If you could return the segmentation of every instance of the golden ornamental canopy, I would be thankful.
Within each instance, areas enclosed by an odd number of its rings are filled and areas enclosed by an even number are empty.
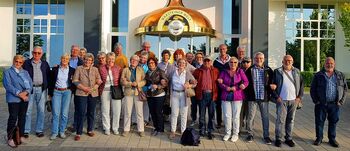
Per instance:
[[[144,17],[139,26],[136,30],[136,35],[157,35],[161,34],[163,36],[167,35],[174,36],[188,37],[193,36],[208,36],[215,37],[215,31],[212,27],[208,19],[204,15],[197,11],[184,7],[182,0],[169,0],[167,6],[161,9],[156,10],[150,13]]]

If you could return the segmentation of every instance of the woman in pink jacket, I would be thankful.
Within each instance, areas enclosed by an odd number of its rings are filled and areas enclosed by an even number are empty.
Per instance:
[[[222,92],[221,99],[223,100],[222,105],[223,112],[224,116],[225,126],[225,135],[223,138],[224,141],[227,141],[230,137],[232,142],[236,142],[238,140],[240,111],[241,111],[242,102],[244,98],[244,94],[243,90],[248,86],[248,80],[243,70],[238,67],[238,59],[235,57],[231,57],[229,61],[229,69],[221,72],[219,78],[219,86]],[[233,135],[231,132],[233,130]],[[232,138],[231,135],[232,134]]]

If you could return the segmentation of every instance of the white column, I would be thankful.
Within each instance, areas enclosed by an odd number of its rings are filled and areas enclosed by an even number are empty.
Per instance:
[[[101,11],[101,47],[101,51],[107,52],[111,51],[108,44],[109,42],[107,41],[111,41],[108,36],[110,36],[109,33],[111,32],[111,28],[112,10],[112,1],[110,0],[102,0]]]

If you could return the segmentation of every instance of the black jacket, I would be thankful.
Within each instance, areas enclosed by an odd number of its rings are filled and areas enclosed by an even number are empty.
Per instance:
[[[53,96],[53,94],[55,86],[57,79],[59,68],[61,66],[55,66],[57,67],[53,67],[50,73],[50,77],[51,81],[49,82],[48,95]],[[74,92],[76,88],[76,87],[72,82],[73,77],[75,72],[75,69],[69,66],[68,79],[68,85],[70,90],[71,88],[72,92]],[[71,93],[73,94],[75,93]]]
[[[255,96],[254,81],[253,79],[255,78],[252,71],[255,65],[253,65],[247,69],[246,74],[246,75],[248,79],[249,83],[248,87],[244,90],[245,94],[245,99],[249,101],[254,101],[256,100]],[[270,67],[266,66],[264,66],[264,72],[265,78],[264,85],[265,91],[264,97],[264,101],[268,101],[271,99],[271,95],[272,91],[270,87],[270,84],[272,84],[273,75],[273,71]]]
[[[50,67],[47,61],[41,60],[41,67],[40,67],[42,72],[43,80],[43,84],[42,89],[43,91],[47,89],[48,87],[48,83],[50,80],[49,73],[50,75]],[[28,59],[24,62],[23,67],[26,71],[28,71],[29,74],[32,79],[33,79],[33,67],[32,63],[33,57],[32,59]]]
[[[325,70],[323,69],[315,74],[312,81],[311,85],[310,94],[312,99],[315,104],[321,103],[322,104],[326,104],[326,94],[327,84],[327,80],[325,76]],[[334,73],[336,77],[337,81],[337,97],[336,101],[342,105],[343,105],[346,99],[347,91],[348,88],[347,85],[345,77],[343,73],[337,70],[335,70]]]

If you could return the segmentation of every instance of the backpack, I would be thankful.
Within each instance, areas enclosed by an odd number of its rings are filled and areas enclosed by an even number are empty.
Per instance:
[[[181,140],[181,144],[187,146],[198,146],[200,143],[200,136],[198,132],[193,128],[186,128],[186,129],[182,135]]]

